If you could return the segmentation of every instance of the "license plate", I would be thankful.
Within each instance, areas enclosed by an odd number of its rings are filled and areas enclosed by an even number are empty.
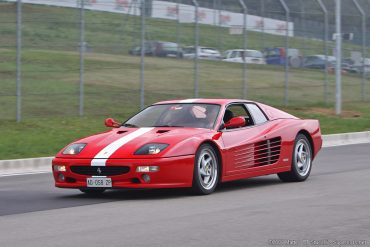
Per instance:
[[[111,178],[104,178],[94,177],[92,178],[87,178],[87,187],[96,187],[107,188],[112,187],[112,182]]]

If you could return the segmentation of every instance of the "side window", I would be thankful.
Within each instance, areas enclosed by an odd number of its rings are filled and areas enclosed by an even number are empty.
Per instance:
[[[244,104],[234,104],[229,106],[228,106],[226,110],[223,118],[223,122],[226,123],[230,121],[230,119],[234,118],[235,117],[242,117],[246,120],[245,122],[245,126],[249,126],[253,125],[253,121],[249,113]]]
[[[248,116],[248,114],[245,108],[242,104],[236,104],[229,106],[227,109],[231,111],[233,113],[234,117],[244,116]]]
[[[260,124],[265,122],[268,121],[266,117],[259,107],[257,105],[253,104],[247,104],[248,109],[254,120],[255,124]]]
[[[232,58],[236,58],[240,57],[240,55],[239,51],[234,51],[232,52],[230,57]]]

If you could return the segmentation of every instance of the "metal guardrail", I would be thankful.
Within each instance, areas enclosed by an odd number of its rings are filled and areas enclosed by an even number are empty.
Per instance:
[[[107,33],[115,35],[119,29],[124,40],[120,43],[109,43],[110,47],[104,47],[111,40],[95,40],[94,49],[109,49],[115,54],[116,46],[120,46],[121,52],[127,53],[129,45],[139,44],[143,47],[159,27],[164,29],[172,25],[177,27],[172,36],[167,35],[168,41],[180,43],[186,38],[188,45],[202,46],[209,39],[220,39],[217,49],[224,50],[225,46],[224,41],[231,38],[227,32],[227,27],[237,24],[244,29],[239,39],[232,37],[236,49],[262,49],[270,43],[271,33],[275,33],[278,41],[275,45],[287,49],[295,48],[300,49],[305,53],[308,44],[315,38],[317,42],[322,42],[322,53],[327,58],[330,48],[329,36],[334,30],[329,18],[333,11],[333,7],[320,0],[294,1],[277,0],[268,4],[261,0],[260,10],[248,7],[254,3],[247,0],[213,1],[213,9],[200,6],[197,1],[187,1],[177,0],[176,2],[162,1],[129,0],[121,2],[112,0],[98,2],[85,0],[77,1],[53,1],[7,0],[0,3],[14,4],[14,28],[12,18],[0,17],[0,32],[5,24],[5,43],[0,43],[0,47],[14,48],[14,39],[16,39],[16,66],[14,72],[9,68],[0,71],[0,76],[15,76],[7,80],[14,80],[14,85],[7,85],[5,90],[0,90],[0,100],[9,104],[6,108],[7,118],[0,110],[0,118],[13,119],[13,110],[8,110],[14,105],[14,116],[18,122],[30,115],[46,115],[50,113],[38,111],[38,109],[54,100],[54,97],[47,98],[48,93],[30,92],[25,81],[37,80],[26,69],[32,62],[24,58],[24,50],[44,49],[45,43],[39,46],[27,43],[36,38],[30,36],[31,31],[23,32],[22,26],[34,23],[60,22],[57,28],[65,32],[79,32],[73,40],[61,38],[54,44],[55,40],[47,43],[48,47],[70,51],[79,43],[80,62],[71,71],[79,71],[79,88],[70,95],[78,101],[78,106],[69,100],[71,112],[61,114],[88,115],[88,100],[96,96],[89,88],[91,78],[87,76],[89,64],[85,64],[87,37],[91,40],[91,28],[97,25],[101,30],[103,24]],[[350,98],[365,101],[369,95],[367,73],[365,66],[368,28],[366,24],[368,11],[362,0],[345,1],[357,11],[350,16],[359,22],[343,28],[343,33],[353,29],[356,34],[356,49],[363,55],[361,84],[356,81],[347,87],[357,86],[356,96]],[[280,78],[274,78],[277,82],[272,90],[281,90],[273,100],[274,104],[292,105],[294,101],[301,102],[305,98],[294,95],[295,83],[289,65],[286,61],[284,67],[284,76],[281,72]],[[141,54],[140,65],[137,70],[140,84],[134,86],[132,92],[142,109],[152,99],[149,76],[144,76],[149,66],[144,66],[147,60],[145,54]],[[193,83],[190,88],[183,88],[177,91],[191,91],[192,96],[216,95],[225,88],[210,89],[202,83],[207,72],[195,55],[192,76]],[[269,93],[260,94],[263,88],[252,88],[250,66],[243,62],[238,77],[243,83],[233,93],[232,97],[250,98],[251,93],[258,91],[254,97],[267,98]],[[68,7],[72,14],[61,21],[50,14],[33,12],[36,5],[42,3],[50,5]],[[102,23],[89,16],[87,11],[99,9],[122,15],[122,22]],[[328,104],[333,93],[330,87],[327,65],[324,67],[322,84],[315,83],[315,91],[322,91],[323,98],[319,100]],[[27,97],[36,94],[47,99],[39,103],[41,107],[29,108],[25,105],[30,101]],[[260,32],[260,44],[251,45],[250,38],[251,31]],[[167,94],[170,88],[158,89],[167,97],[183,97],[173,92]],[[57,75],[53,80],[60,84],[65,81]],[[318,6],[316,10],[304,8],[314,3]],[[300,89],[303,91],[313,86],[308,82]],[[207,26],[214,26],[213,31],[201,32]],[[182,15],[192,20],[181,21]],[[148,8],[161,16],[154,16]],[[21,6],[30,6],[31,2],[36,4],[31,8]],[[153,5],[151,7],[145,6],[146,1]],[[301,39],[292,40],[293,34]],[[8,13],[10,8],[6,7],[3,13]],[[65,97],[58,91],[55,95]],[[289,57],[285,51],[285,61]],[[234,90],[226,85],[226,90]],[[56,27],[50,24],[50,30]],[[346,19],[345,12],[341,18]],[[112,88],[111,94],[117,92]],[[313,21],[309,16],[315,16]],[[43,72],[48,72],[47,66]],[[302,7],[298,12],[297,6]],[[274,27],[268,25],[273,22]],[[306,98],[312,98],[308,94]],[[141,20],[141,24],[136,23]],[[7,25],[11,26],[12,30]]]

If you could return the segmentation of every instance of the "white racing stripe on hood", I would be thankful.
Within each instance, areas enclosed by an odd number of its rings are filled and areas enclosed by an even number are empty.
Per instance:
[[[121,147],[132,140],[152,130],[154,128],[140,128],[136,130],[117,140],[108,145],[99,152],[94,158],[91,162],[91,166],[105,166],[106,164],[107,159],[116,151]]]

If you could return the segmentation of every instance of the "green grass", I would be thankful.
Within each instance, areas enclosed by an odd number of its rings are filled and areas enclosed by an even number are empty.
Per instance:
[[[53,155],[66,144],[80,137],[104,130],[103,123],[96,120],[98,118],[82,118],[72,117],[66,118],[57,117],[53,118],[24,120],[21,124],[18,124],[13,121],[0,121],[1,134],[0,151],[0,159],[12,159],[26,157],[40,157]]]
[[[122,121],[137,110],[139,104],[138,57],[90,53],[86,58],[86,105],[85,110],[87,117],[78,118],[78,72],[74,68],[74,63],[78,63],[78,54],[74,52],[66,52],[42,50],[28,50],[23,53],[24,60],[31,61],[23,66],[24,85],[23,110],[24,120],[20,123],[14,122],[15,106],[15,96],[0,97],[0,128],[1,132],[0,151],[0,159],[46,156],[52,155],[65,145],[78,138],[104,130],[103,121],[106,117],[114,117]],[[323,134],[353,131],[370,130],[370,110],[369,103],[357,102],[360,95],[360,78],[352,76],[344,76],[344,112],[342,117],[335,116],[333,111],[334,87],[334,78],[330,76],[330,107],[324,107],[322,89],[322,71],[292,70],[290,76],[290,107],[283,109],[300,117],[320,119]],[[147,104],[163,99],[192,97],[193,92],[192,75],[192,62],[187,60],[146,58],[146,100]],[[200,92],[201,97],[226,97],[235,98],[240,97],[241,87],[241,65],[218,62],[201,61]],[[276,106],[282,107],[283,79],[284,72],[281,68],[268,66],[252,66],[248,72],[249,98]],[[14,55],[13,50],[0,50],[1,60],[0,67],[12,69],[13,63],[11,59]],[[14,86],[13,75],[2,77],[2,88],[9,90]]]
[[[77,52],[78,34],[78,12],[72,9],[30,5],[24,5],[24,25],[23,29],[24,47],[22,54],[22,123],[15,123],[15,96],[14,5],[0,2],[0,159],[46,156],[54,155],[60,148],[77,138],[105,130],[103,120],[107,117],[113,117],[122,121],[139,109],[139,83],[140,61],[138,57],[128,56],[127,51],[137,40],[133,27],[139,23],[136,18],[122,15],[87,11],[86,16],[87,22],[86,37],[92,50],[86,54],[85,65],[85,117],[78,117],[79,101],[79,56]],[[361,90],[361,79],[357,76],[349,75],[343,77],[344,114],[338,118],[333,112],[335,92],[334,75],[329,75],[328,96],[329,102],[325,106],[323,91],[324,72],[313,70],[291,69],[289,76],[289,106],[282,109],[304,118],[316,118],[320,120],[324,134],[354,131],[370,130],[370,104],[360,102]],[[145,73],[146,105],[161,100],[193,97],[193,63],[189,60],[146,57],[145,62]],[[242,65],[222,62],[200,61],[200,97],[240,98],[242,87]],[[267,66],[249,65],[248,70],[248,98],[278,107],[283,107],[284,85],[284,68],[279,66]],[[201,44],[224,49],[240,47],[242,41],[240,36],[229,36],[228,29],[201,25]],[[148,20],[148,38],[175,41],[176,26],[173,21]],[[181,39],[182,44],[193,44],[193,24],[181,24]],[[322,42],[306,40],[306,54],[322,53]],[[261,34],[249,31],[249,44],[251,48],[261,49]],[[284,46],[284,37],[265,35],[266,46]],[[302,40],[297,38],[291,38],[291,46],[299,48]],[[347,44],[345,48],[358,49],[358,47]],[[370,87],[367,83],[367,97],[370,98]]]
[[[25,119],[30,117],[73,116],[78,115],[79,93],[79,72],[77,68],[79,58],[77,52],[68,52],[44,50],[24,50],[22,54],[24,62],[22,69],[22,88],[23,98],[22,111]],[[85,110],[87,115],[120,114],[125,109],[137,110],[139,103],[139,58],[126,55],[116,55],[96,53],[88,53],[85,60]],[[161,100],[172,98],[187,98],[193,96],[193,62],[189,60],[147,57],[145,61],[145,77],[146,105]],[[199,79],[200,97],[209,97],[237,98],[241,97],[242,83],[241,77],[242,65],[215,61],[201,61]],[[283,103],[284,89],[284,68],[277,66],[266,66],[250,65],[248,71],[248,98],[281,107]],[[323,72],[315,70],[291,69],[289,76],[289,104],[296,106],[315,107],[324,105]],[[2,49],[0,53],[1,58],[0,62],[1,84],[2,90],[0,100],[0,119],[14,119],[15,110],[14,51]],[[361,94],[361,77],[348,75],[343,77],[343,97],[344,103],[359,102]],[[329,93],[328,97],[330,106],[334,103],[334,75],[329,75]]]
[[[12,121],[0,121],[1,136],[0,147],[0,159],[13,159],[25,157],[33,157],[52,156],[63,147],[74,140],[86,136],[105,131],[104,120],[105,116],[80,117],[58,117],[48,118],[28,119],[19,124]],[[370,130],[370,111],[369,107],[360,106],[356,104],[351,106],[351,111],[345,111],[346,116],[342,117],[335,116],[333,112],[324,108],[323,112],[319,111],[315,113],[311,113],[309,108],[286,108],[287,111],[301,117],[319,119],[323,134]],[[120,115],[111,115],[118,120],[123,120],[129,116],[129,113],[124,113]]]

